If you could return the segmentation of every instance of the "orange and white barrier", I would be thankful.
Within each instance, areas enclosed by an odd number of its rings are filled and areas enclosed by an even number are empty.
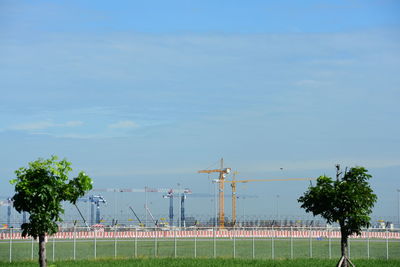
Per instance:
[[[92,239],[96,238],[103,239],[112,239],[116,238],[120,239],[139,238],[145,239],[148,238],[192,238],[196,237],[201,238],[213,238],[214,236],[217,238],[248,238],[252,237],[261,238],[291,238],[340,238],[341,236],[340,231],[334,230],[300,230],[296,229],[290,230],[258,230],[203,230],[179,231],[142,231],[138,230],[126,231],[87,231],[65,232],[58,232],[49,238],[62,239]],[[365,239],[369,238],[376,239],[400,239],[400,232],[382,231],[365,231],[358,235],[351,236],[351,238]],[[5,231],[0,233],[0,240],[17,240],[30,239],[30,237],[22,237],[21,233],[14,233],[11,231]]]

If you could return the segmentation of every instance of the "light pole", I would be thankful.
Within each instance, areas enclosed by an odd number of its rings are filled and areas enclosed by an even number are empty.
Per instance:
[[[243,211],[243,225],[241,226],[246,226],[246,222],[245,224],[246,220],[245,207],[245,198],[243,195],[242,199]]]
[[[277,219],[279,222],[279,210],[278,203],[280,195],[278,195],[280,194],[276,195],[276,211]]]
[[[400,228],[400,189],[397,189],[398,201],[398,212],[397,210],[398,216],[398,222],[397,227]]]
[[[179,203],[179,214],[177,224],[180,229],[182,222],[181,218],[182,216],[182,204],[180,200],[180,198],[181,184],[179,183],[177,183],[178,189],[178,197],[177,199]]]
[[[217,199],[217,189],[218,185],[217,185],[219,181],[218,179],[214,179],[212,182],[215,184],[214,189],[214,203],[215,219],[215,226],[214,224],[215,228],[216,228],[218,224],[218,219],[217,221],[218,215],[218,211],[217,204],[218,206]]]
[[[145,217],[145,221],[144,226],[147,227],[147,219],[148,221],[147,212],[147,206],[148,205],[147,201],[148,203],[147,194],[148,189],[147,188],[149,187],[145,186],[145,203],[144,207]]]

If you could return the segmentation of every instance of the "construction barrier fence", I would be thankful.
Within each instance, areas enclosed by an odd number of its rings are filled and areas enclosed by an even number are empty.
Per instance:
[[[340,256],[340,240],[341,236],[339,228],[293,227],[273,227],[235,228],[160,228],[125,227],[119,226],[107,227],[97,225],[93,227],[76,227],[60,228],[58,233],[47,237],[47,256],[49,260],[104,258],[117,257],[204,257],[277,258],[335,258]],[[400,259],[400,229],[382,229],[373,228],[364,229],[360,235],[354,235],[349,238],[349,252],[351,258],[381,258],[388,259],[396,258]],[[20,229],[11,228],[7,229],[0,229],[0,262],[24,260],[35,260],[38,256],[38,243],[30,237],[23,237]]]

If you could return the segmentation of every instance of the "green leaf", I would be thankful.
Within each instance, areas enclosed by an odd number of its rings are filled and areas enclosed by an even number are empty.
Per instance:
[[[56,233],[58,229],[57,222],[61,221],[60,215],[64,212],[61,202],[65,200],[75,203],[77,198],[83,196],[86,192],[92,188],[92,179],[82,171],[76,178],[69,180],[68,173],[72,170],[71,163],[65,159],[58,161],[58,157],[53,155],[50,159],[42,159],[40,158],[35,161],[28,163],[28,167],[22,167],[15,171],[16,178],[9,181],[15,185],[15,195],[13,196],[14,206],[18,212],[24,211],[30,213],[29,222],[21,226],[24,236],[29,235],[35,238],[41,235]]]

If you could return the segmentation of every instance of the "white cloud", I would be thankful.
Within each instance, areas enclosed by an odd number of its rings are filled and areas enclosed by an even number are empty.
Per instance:
[[[64,124],[60,124],[57,126],[74,127],[75,127],[83,125],[83,122],[81,121],[69,121]]]
[[[77,139],[93,139],[106,138],[109,136],[105,136],[98,134],[99,135],[93,134],[84,134],[72,133],[69,133],[65,134],[50,134],[48,135],[56,138],[60,138]]]
[[[40,122],[35,122],[19,124],[14,125],[8,128],[9,129],[11,130],[28,131],[42,130],[50,128],[61,127],[75,127],[83,125],[83,121],[70,121],[63,123],[56,123],[49,121],[38,121]]]
[[[308,80],[302,80],[295,82],[295,85],[300,86],[302,86],[317,87],[323,84],[322,82],[316,80],[312,80],[310,79]]]
[[[50,122],[43,121],[41,122],[36,122],[20,124],[9,127],[9,129],[14,130],[30,131],[31,130],[40,130],[48,128],[53,126],[54,124]]]
[[[140,126],[136,123],[132,121],[128,120],[123,120],[125,121],[119,121],[115,123],[111,124],[108,126],[109,128],[118,129],[130,129],[139,127]]]

